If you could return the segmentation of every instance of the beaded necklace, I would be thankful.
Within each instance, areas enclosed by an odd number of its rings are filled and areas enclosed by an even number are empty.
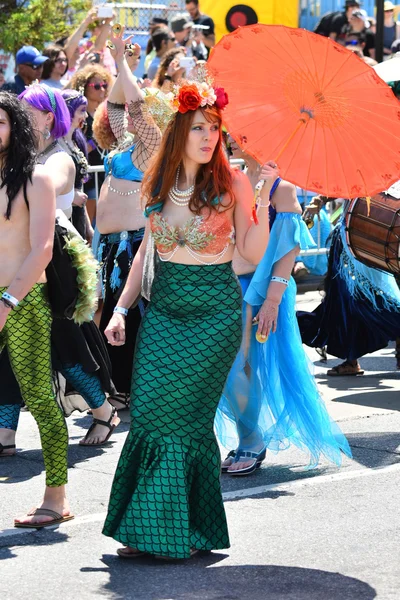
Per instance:
[[[70,154],[77,166],[77,170],[78,170],[82,180],[84,180],[87,175],[89,166],[86,157],[83,152],[79,149],[75,143],[71,143],[68,139],[64,137],[63,140],[70,152]]]
[[[195,188],[195,183],[186,190],[179,190],[178,185],[180,173],[180,164],[177,171],[174,185],[169,192],[169,197],[174,204],[179,207],[187,207],[189,204]]]

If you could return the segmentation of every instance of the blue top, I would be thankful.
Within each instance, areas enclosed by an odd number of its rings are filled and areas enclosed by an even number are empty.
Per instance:
[[[117,153],[111,156],[107,156],[104,160],[104,165],[106,176],[111,172],[114,177],[118,179],[124,179],[130,181],[135,181],[142,182],[144,174],[132,163],[132,153],[135,148],[134,144],[130,149]]]
[[[158,69],[160,65],[161,59],[161,57],[157,56],[155,56],[151,62],[147,71],[147,78],[153,80],[155,77]]]

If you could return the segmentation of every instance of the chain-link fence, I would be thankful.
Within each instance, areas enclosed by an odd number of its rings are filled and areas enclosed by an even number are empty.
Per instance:
[[[123,25],[129,34],[148,36],[149,23],[153,17],[157,17],[165,19],[169,22],[176,13],[185,12],[185,0],[180,0],[167,4],[148,2],[149,3],[139,2],[115,3],[112,4],[116,17],[116,21]]]
[[[153,17],[163,18],[169,22],[178,13],[185,12],[185,0],[178,0],[167,4],[148,2],[111,3],[116,17],[115,22],[119,23],[125,27],[125,34],[133,36],[132,42],[140,45],[143,51],[140,63],[135,73],[137,76],[142,77],[145,73],[144,64],[145,54],[144,50],[146,49],[149,38],[149,23]]]

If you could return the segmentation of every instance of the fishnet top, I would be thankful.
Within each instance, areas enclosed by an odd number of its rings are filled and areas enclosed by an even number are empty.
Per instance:
[[[142,171],[146,170],[149,160],[158,149],[160,144],[162,135],[159,128],[148,114],[145,103],[140,100],[129,103],[128,112],[132,119],[135,130],[135,148],[132,154],[132,161],[136,168]],[[126,113],[124,104],[117,104],[108,101],[107,107],[110,126],[116,138],[119,146],[124,140],[128,126]]]

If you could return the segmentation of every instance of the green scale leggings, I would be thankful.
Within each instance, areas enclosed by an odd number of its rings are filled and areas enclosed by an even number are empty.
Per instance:
[[[67,483],[67,463],[68,433],[64,417],[58,405],[53,391],[50,340],[52,318],[51,311],[47,298],[45,284],[36,284],[25,298],[9,314],[4,327],[0,334],[0,351],[7,345],[11,365],[21,391],[25,403],[38,425],[40,434],[46,473],[46,486],[57,487]],[[0,287],[0,294],[5,291],[6,287]]]
[[[189,558],[191,549],[210,550],[230,547],[220,485],[220,454],[213,430],[214,417],[226,379],[241,343],[241,290],[230,263],[208,266],[160,263],[153,284],[151,301],[141,325],[136,347],[131,392],[131,427],[121,455],[113,483],[107,517],[103,532],[126,545],[151,554],[180,558]]]

